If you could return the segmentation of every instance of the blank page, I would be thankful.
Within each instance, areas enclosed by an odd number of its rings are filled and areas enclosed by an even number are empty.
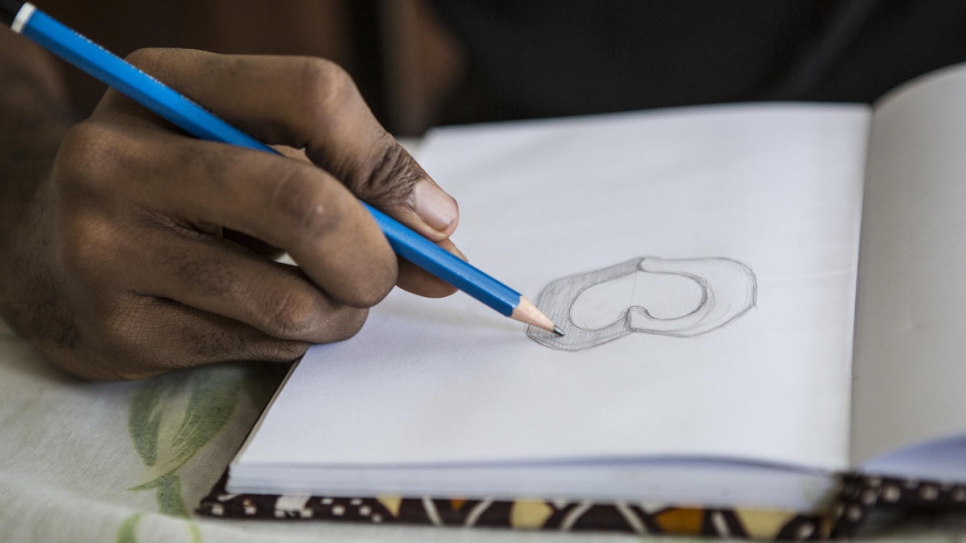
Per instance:
[[[397,290],[371,312],[365,328],[354,338],[339,344],[313,347],[297,367],[239,458],[239,463],[347,466],[392,466],[681,456],[735,458],[834,469],[846,467],[855,271],[868,111],[864,106],[769,106],[718,107],[443,129],[429,135],[419,155],[422,165],[460,202],[461,222],[454,240],[475,265],[564,316],[558,322],[580,343],[548,345],[540,332],[528,337],[524,325],[501,316],[461,293],[442,300],[423,299]]]
[[[966,69],[945,70],[911,84],[889,96],[877,105],[872,125],[862,238],[856,341],[852,458],[855,466],[899,447],[966,432],[966,415],[961,406],[966,383],[966,283],[966,105]]]

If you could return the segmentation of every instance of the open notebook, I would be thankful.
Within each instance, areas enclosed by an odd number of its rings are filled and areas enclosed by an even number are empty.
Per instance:
[[[209,514],[251,514],[271,503],[264,516],[309,516],[381,522],[400,518],[408,499],[428,523],[480,524],[500,503],[508,526],[686,531],[732,535],[812,537],[829,532],[820,519],[831,510],[844,521],[858,522],[870,505],[921,500],[954,504],[966,500],[966,413],[961,401],[966,385],[966,111],[966,68],[942,71],[900,89],[876,105],[760,104],[722,106],[441,129],[429,134],[417,158],[461,204],[461,224],[454,240],[475,264],[528,296],[568,333],[560,339],[500,317],[465,295],[430,301],[397,290],[372,312],[365,328],[352,341],[313,347],[293,370],[230,467],[226,485],[201,505]],[[265,503],[250,495],[283,496]]]

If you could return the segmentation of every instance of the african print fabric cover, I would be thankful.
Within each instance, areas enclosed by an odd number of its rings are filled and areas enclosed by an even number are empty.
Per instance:
[[[339,521],[381,524],[402,524],[462,527],[527,529],[568,532],[577,531],[623,532],[643,534],[682,534],[718,537],[740,537],[769,540],[818,540],[830,530],[823,516],[803,514],[792,511],[775,511],[681,507],[664,504],[622,502],[600,503],[587,500],[503,500],[384,496],[361,498],[320,497],[281,495],[231,494],[224,490],[225,477],[200,504],[198,512],[204,516]]]
[[[282,495],[230,494],[225,489],[227,473],[202,501],[197,511],[202,515],[221,517],[336,521],[378,524],[403,524],[454,527],[503,528],[569,532],[585,531],[648,534],[698,535],[707,537],[786,541],[810,541],[853,537],[874,508],[885,507],[960,509],[966,513],[966,484],[957,485],[873,476],[851,473],[843,476],[839,497],[826,512],[807,513],[792,511],[734,508],[706,508],[630,501],[598,502],[587,500],[506,500],[384,496],[361,498]]]

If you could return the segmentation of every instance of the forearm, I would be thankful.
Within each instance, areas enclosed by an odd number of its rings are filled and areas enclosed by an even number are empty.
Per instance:
[[[51,58],[36,45],[6,29],[0,29],[0,258],[6,257],[17,235],[18,225],[22,222],[25,209],[40,182],[49,171],[59,143],[69,125],[69,111],[57,68]]]

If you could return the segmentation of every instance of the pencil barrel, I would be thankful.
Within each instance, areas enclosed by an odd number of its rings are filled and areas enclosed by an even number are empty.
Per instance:
[[[450,284],[505,316],[510,316],[520,301],[520,294],[512,289],[418,234],[382,212],[365,203],[364,204],[373,215],[396,253],[407,260]]]

